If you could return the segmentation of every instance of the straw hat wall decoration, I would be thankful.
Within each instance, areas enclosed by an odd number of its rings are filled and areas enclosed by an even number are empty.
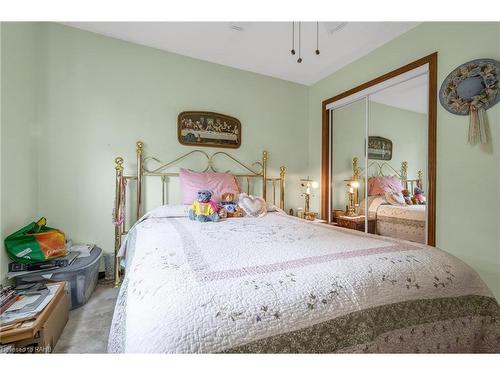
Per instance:
[[[472,145],[479,143],[487,143],[487,123],[486,110],[493,106],[500,101],[500,87],[499,83],[500,75],[500,61],[492,59],[476,59],[463,64],[458,67],[451,72],[442,83],[439,94],[441,104],[445,109],[451,113],[459,115],[469,115],[469,125],[468,142]]]

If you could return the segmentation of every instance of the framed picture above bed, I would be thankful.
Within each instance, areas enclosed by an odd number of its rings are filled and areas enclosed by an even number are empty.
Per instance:
[[[190,145],[212,147],[239,148],[241,144],[241,124],[239,120],[233,117],[226,115],[212,112],[190,111],[182,112],[178,115],[177,128],[178,139],[181,144],[186,145]]]
[[[368,159],[377,160],[392,160],[392,141],[386,138],[381,137],[377,136],[368,136]]]

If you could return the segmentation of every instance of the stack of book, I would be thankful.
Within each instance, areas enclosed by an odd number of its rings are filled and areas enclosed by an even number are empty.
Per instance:
[[[38,315],[47,305],[51,301],[59,287],[57,283],[46,285],[42,283],[33,283],[15,287],[15,289],[11,287],[4,288],[7,292],[14,291],[16,295],[13,303],[10,303],[0,315],[0,334],[4,331],[14,328],[23,327],[28,327]]]
[[[15,303],[18,297],[18,293],[16,291],[13,286],[9,286],[5,287],[0,288],[0,314],[1,314],[5,311],[12,305]]]
[[[9,263],[9,272],[35,271],[51,269],[68,266],[71,259],[67,256],[63,257],[56,258],[52,260],[41,262],[29,264],[24,264],[13,262]]]
[[[15,262],[9,263],[8,268],[7,278],[11,279],[12,278],[23,275],[40,271],[47,271],[54,270],[71,265],[74,261],[81,253],[78,251],[70,251],[66,256],[57,258],[47,261],[29,264],[23,264]]]

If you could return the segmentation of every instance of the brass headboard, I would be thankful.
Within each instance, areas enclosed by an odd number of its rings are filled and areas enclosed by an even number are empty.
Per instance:
[[[384,162],[372,160],[368,163],[367,170],[376,171],[369,176],[388,176],[384,171],[388,171],[387,173],[397,176],[401,181],[403,188],[409,190],[413,196],[415,187],[422,188],[423,172],[420,170],[417,171],[417,179],[408,179],[408,161],[401,161],[401,166],[399,171],[392,167],[388,162]],[[358,167],[358,158],[354,156],[353,161],[353,180],[358,180],[361,175],[364,180],[363,173],[364,169]]]
[[[136,190],[136,198],[135,221],[139,220],[143,214],[143,185],[145,177],[156,177],[161,179],[162,204],[167,204],[166,186],[168,177],[177,177],[180,173],[168,170],[194,155],[203,155],[206,159],[206,167],[200,172],[220,172],[215,165],[215,160],[219,157],[224,157],[246,172],[243,173],[231,173],[236,177],[246,180],[247,191],[250,195],[250,184],[251,180],[260,178],[262,186],[262,196],[267,202],[268,190],[268,184],[272,185],[272,201],[276,206],[276,189],[279,188],[279,199],[278,204],[280,208],[284,210],[285,200],[285,183],[286,167],[280,166],[280,177],[269,177],[267,172],[268,152],[263,150],[261,160],[249,165],[242,162],[226,152],[219,151],[210,155],[204,151],[196,149],[180,156],[169,162],[164,162],[158,158],[144,155],[144,142],[138,141],[136,144],[137,170],[135,175],[125,175],[123,165],[124,159],[120,157],[115,158],[115,171],[116,175],[115,188],[115,196],[113,218],[115,229],[115,287],[120,284],[120,261],[117,255],[121,245],[122,235],[127,233],[125,225],[127,181],[132,180],[137,181]],[[157,164],[154,168],[148,166],[153,162]]]

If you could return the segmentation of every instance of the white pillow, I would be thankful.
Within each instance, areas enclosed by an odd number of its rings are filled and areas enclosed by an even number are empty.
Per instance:
[[[243,210],[246,215],[253,217],[260,217],[264,216],[267,212],[267,205],[264,199],[250,195],[248,195],[245,193],[240,193],[238,200],[239,207]]]
[[[176,204],[178,205],[171,205],[167,204],[167,205],[160,206],[148,212],[145,216],[145,218],[159,218],[180,217],[185,217],[189,216],[189,211],[190,205]]]
[[[267,203],[266,207],[266,211],[269,212],[273,212],[280,211],[279,207],[271,203]]]
[[[269,212],[276,212],[283,211],[276,205],[272,203],[266,201],[266,211]],[[236,195],[235,196],[234,202],[238,203],[240,195],[248,196],[249,195],[244,192],[242,192]]]
[[[399,206],[404,206],[405,204],[405,200],[401,192],[399,192],[389,191],[385,193],[385,197],[388,203],[392,205]]]

